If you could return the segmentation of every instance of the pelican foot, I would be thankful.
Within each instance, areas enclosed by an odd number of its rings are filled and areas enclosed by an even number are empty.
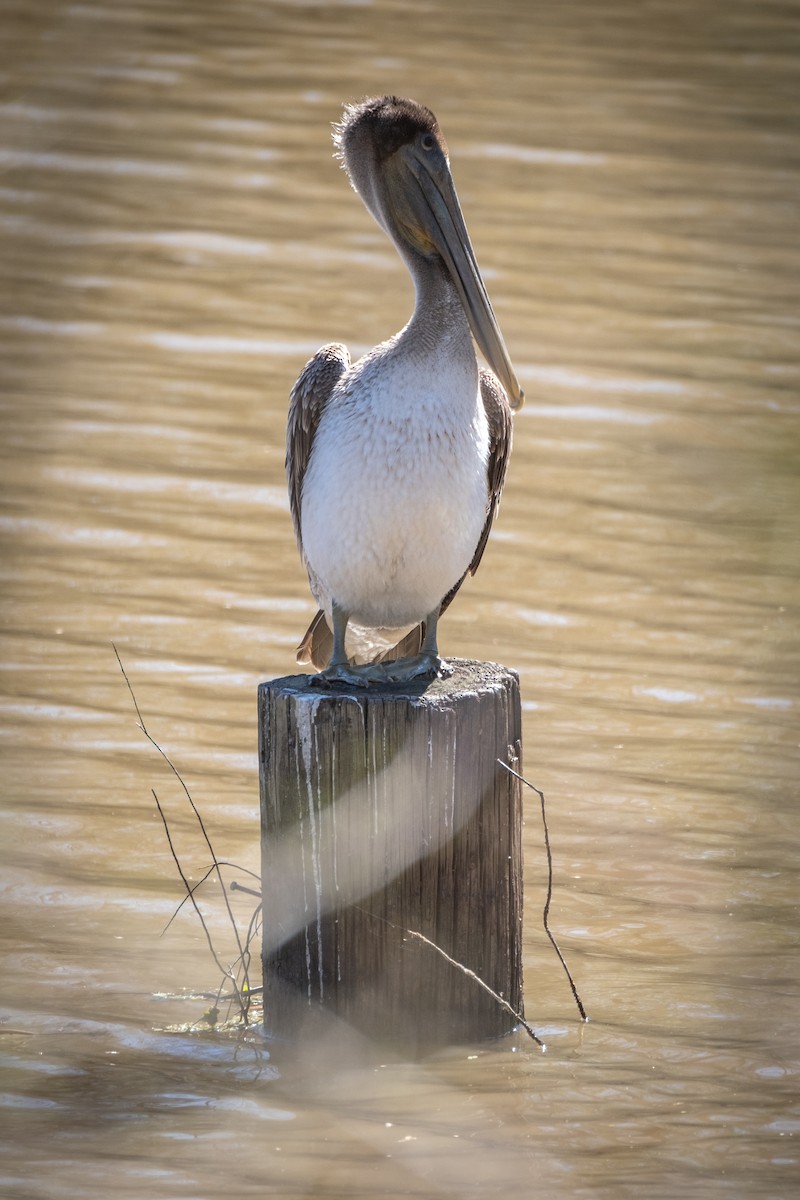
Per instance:
[[[406,683],[419,678],[447,678],[453,674],[453,667],[435,653],[421,653],[413,657],[396,661],[385,665],[385,680],[392,683]]]
[[[344,663],[331,664],[318,674],[310,677],[311,686],[323,688],[338,684],[350,687],[365,688],[387,683],[386,667],[378,663],[354,666]]]

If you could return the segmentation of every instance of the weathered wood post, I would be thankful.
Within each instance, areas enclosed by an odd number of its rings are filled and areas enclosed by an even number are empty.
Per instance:
[[[290,676],[260,685],[259,698],[265,1026],[277,1036],[291,1035],[318,1005],[329,1008],[364,1032],[413,1051],[439,1044],[488,1038],[512,1029],[514,1019],[471,978],[410,932],[421,934],[499,993],[519,1013],[522,1008],[521,933],[522,909],[521,795],[519,782],[496,761],[521,769],[521,726],[517,674],[499,665],[456,660],[451,678],[413,686],[327,691],[310,686],[308,675]]]

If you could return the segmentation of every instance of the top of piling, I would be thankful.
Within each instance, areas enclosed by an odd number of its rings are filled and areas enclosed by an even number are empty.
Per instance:
[[[341,683],[325,686],[313,682],[317,677],[311,674],[290,675],[263,682],[259,686],[259,691],[266,690],[274,693],[319,699],[348,698],[358,700],[383,699],[403,699],[436,705],[449,703],[466,694],[478,694],[519,684],[518,672],[501,664],[476,660],[448,658],[448,663],[454,670],[447,678],[421,679],[397,684],[383,683],[361,687]]]

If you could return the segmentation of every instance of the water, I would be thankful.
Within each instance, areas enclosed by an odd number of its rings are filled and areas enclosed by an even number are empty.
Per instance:
[[[60,4],[31,0],[5,7],[0,139],[3,425],[3,1089],[4,1190],[12,1197],[479,1196],[503,1190],[540,1197],[790,1197],[798,1188],[797,1112],[798,478],[798,49],[800,26],[791,7],[773,3],[403,3]],[[536,802],[527,810],[525,951],[527,1014],[549,1043],[546,1056],[526,1039],[449,1050],[423,1063],[398,1062],[339,1026],[290,1046],[222,1033],[176,1034],[168,1027],[200,1019],[209,1000],[157,999],[216,985],[204,937],[189,911],[159,936],[182,894],[150,790],[155,789],[193,878],[209,863],[177,781],[141,733],[111,646],[116,643],[149,728],[182,771],[220,855],[257,870],[256,682],[286,673],[312,607],[294,546],[282,474],[286,395],[305,358],[328,339],[361,351],[405,322],[412,298],[401,264],[330,158],[329,126],[346,100],[385,90],[418,97],[441,117],[468,226],[527,398],[498,523],[483,566],[442,622],[443,651],[499,660],[521,670],[527,774],[547,794],[557,876],[552,918],[592,1019],[584,1028],[540,927],[545,865]],[[231,953],[220,900],[206,888],[203,910],[224,953]]]

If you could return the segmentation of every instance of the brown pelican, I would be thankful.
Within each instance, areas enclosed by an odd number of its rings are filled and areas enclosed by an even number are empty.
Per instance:
[[[295,533],[319,610],[297,651],[297,661],[321,669],[320,680],[359,685],[451,674],[451,668],[438,656],[437,621],[467,575],[479,566],[499,502],[511,441],[511,412],[524,400],[477,265],[451,177],[447,147],[433,112],[413,101],[386,95],[346,107],[333,139],[354,190],[395,245],[411,273],[417,293],[414,314],[405,328],[352,364],[345,345],[327,344],[307,363],[291,392],[286,463]],[[494,372],[478,367],[470,331]]]

